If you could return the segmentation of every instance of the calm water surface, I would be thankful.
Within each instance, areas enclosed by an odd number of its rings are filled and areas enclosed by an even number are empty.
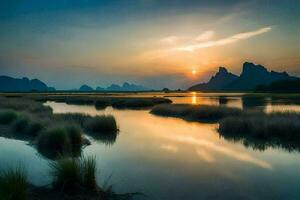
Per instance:
[[[99,183],[110,182],[118,192],[143,192],[148,197],[140,197],[136,199],[171,200],[226,199],[300,199],[300,154],[296,152],[289,152],[283,149],[269,148],[263,151],[254,150],[250,147],[246,148],[241,142],[234,143],[221,138],[216,130],[219,125],[215,124],[191,123],[180,119],[159,117],[150,114],[148,110],[117,110],[109,107],[104,110],[96,110],[94,106],[88,106],[68,105],[64,103],[47,102],[46,105],[52,106],[54,113],[77,112],[86,113],[91,115],[104,114],[113,114],[116,118],[121,132],[116,139],[109,144],[99,141],[95,141],[83,150],[83,155],[95,155],[97,159]],[[41,185],[49,183],[49,177],[47,177],[48,161],[43,158],[31,147],[24,142],[10,139],[0,138],[1,152],[0,150],[1,167],[22,164],[26,166],[30,179],[33,183]],[[299,102],[294,100],[250,99],[243,99],[237,94],[228,95],[224,97],[223,95],[190,93],[175,97],[169,97],[175,103],[183,103],[230,106],[244,108],[255,108],[267,111],[280,110],[300,110]]]

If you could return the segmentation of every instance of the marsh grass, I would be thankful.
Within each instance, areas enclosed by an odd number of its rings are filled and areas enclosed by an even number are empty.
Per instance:
[[[15,111],[9,110],[1,110],[0,113],[0,124],[6,125],[11,123],[15,120],[17,119],[18,115]]]
[[[64,155],[79,156],[81,153],[81,149],[83,145],[85,145],[81,130],[78,126],[74,125],[67,124],[65,125],[57,125],[57,127],[54,127],[47,130],[39,135],[37,139],[37,148],[40,153],[46,157],[54,159],[62,155]]]
[[[156,104],[154,100],[155,99],[141,99],[129,98],[127,99],[119,100],[115,101],[112,103],[112,107],[120,109],[124,109],[129,108],[133,109],[146,108],[152,107]]]
[[[0,108],[5,109],[9,109],[14,110],[20,112],[26,112],[31,113],[37,116],[42,117],[46,117],[52,114],[52,110],[49,106],[45,106],[40,102],[38,102],[28,98],[9,98],[9,99],[2,97],[0,97]]]
[[[60,121],[68,123],[72,123],[80,125],[82,128],[84,125],[84,124],[87,120],[88,119],[93,118],[90,116],[85,114],[79,113],[61,113],[59,114],[54,114],[53,117],[55,121]]]
[[[242,116],[236,117],[229,117],[224,119],[220,121],[219,129],[218,130],[221,136],[227,139],[237,141],[243,141],[245,145],[252,146],[257,149],[263,150],[270,146],[277,147],[281,147],[288,150],[300,150],[300,113],[293,113],[289,112],[285,113],[280,112],[272,113],[267,114],[262,112],[250,113],[245,112]]]
[[[1,135],[14,138],[16,139],[29,140],[33,140],[45,127],[45,123],[41,120],[36,118],[36,117],[29,113],[24,111],[20,112],[15,111],[11,110],[4,110],[0,111],[0,123],[2,130],[4,127],[6,133],[1,133]]]
[[[97,167],[96,166],[96,158],[94,157],[89,157],[85,158],[82,158],[81,161],[82,179],[82,183],[85,188],[90,191],[96,191],[97,187],[96,176]]]
[[[21,167],[17,167],[19,168],[12,169],[5,171],[0,174],[0,199],[7,200],[25,200],[27,197],[27,189],[26,174],[25,170]]]
[[[78,146],[82,145],[83,141],[83,139],[82,132],[80,127],[76,125],[69,125],[65,126],[66,133],[69,139],[72,146],[73,146],[80,145]]]
[[[5,130],[1,135],[7,137],[29,141],[36,146],[39,152],[40,153],[50,159],[55,159],[60,155],[80,156],[81,152],[81,147],[91,144],[86,137],[82,137],[82,132],[84,131],[98,140],[104,140],[104,144],[111,144],[116,140],[117,128],[116,122],[113,116],[99,116],[93,117],[85,114],[77,113],[53,114],[52,109],[42,105],[42,103],[26,98],[10,98],[9,102],[6,100],[0,102],[0,109],[4,109],[0,113],[0,121],[2,118],[2,122],[7,124],[0,124],[2,129]],[[1,101],[6,98],[0,97]]]
[[[94,134],[115,134],[118,130],[117,124],[115,119],[114,116],[110,115],[102,115],[100,116],[96,116],[87,120],[84,125],[85,128],[89,133]]]
[[[78,160],[77,160],[70,158],[63,158],[51,163],[50,166],[51,169],[50,174],[53,179],[52,185],[54,189],[59,190],[63,192],[72,192],[72,190],[75,194],[80,188],[81,190],[80,182],[81,184],[81,176],[80,165],[78,164]]]
[[[99,110],[104,109],[108,106],[109,106],[112,104],[108,101],[110,100],[102,99],[98,99],[100,100],[96,100],[95,103],[95,108]]]
[[[227,133],[231,132],[236,133],[248,133],[256,135],[262,137],[274,136],[287,137],[300,137],[300,114],[296,113],[271,113],[267,114],[260,112],[262,113],[251,114],[249,115],[245,114],[238,117],[230,117],[223,119],[220,123],[219,132],[223,133]]]
[[[107,200],[111,199],[120,200],[128,200],[133,199],[134,196],[143,194],[137,192],[133,193],[118,194],[113,191],[112,185],[105,186],[98,186],[96,179],[97,170],[96,161],[96,157],[91,156],[85,158],[83,157],[78,159],[66,158],[61,158],[60,160],[54,161],[50,163],[50,174],[52,177],[53,183],[52,181],[53,191],[50,193],[63,193],[69,195],[67,199],[96,199]]]
[[[93,137],[94,139],[99,140],[108,145],[114,143],[116,139],[118,134],[118,130],[116,121],[114,117],[110,115],[102,115],[93,117],[85,114],[77,113],[67,113],[65,114],[56,114],[55,113],[54,118],[59,121],[63,121],[66,123],[71,123],[80,125],[85,132],[87,134]]]
[[[159,104],[167,104],[172,103],[172,101],[168,99],[164,98],[118,98],[114,99],[113,98],[111,105],[113,108],[122,109],[143,109],[152,107]]]
[[[151,113],[157,115],[171,117],[176,117],[191,121],[203,121],[212,122],[217,121],[225,117],[232,116],[239,116],[242,112],[240,109],[236,108],[225,107],[219,106],[194,105],[184,104],[161,104],[161,105],[154,106],[150,112]]]
[[[68,104],[81,105],[95,105],[96,109],[103,109],[107,107],[107,106],[111,106],[118,109],[139,109],[151,107],[158,104],[166,103],[171,103],[172,101],[168,99],[159,97],[115,97],[109,96],[111,97],[106,97],[94,95],[86,95],[88,94],[83,95],[77,94],[78,95],[71,94],[69,95],[64,95],[42,96],[36,96],[35,99],[42,102],[49,101],[64,102]]]
[[[17,137],[20,136],[25,136],[29,138],[35,137],[45,128],[45,124],[42,121],[35,118],[29,114],[27,114],[21,113],[23,114],[19,114],[18,117],[12,124],[13,135]]]
[[[51,169],[50,174],[53,179],[53,188],[57,190],[61,190],[63,192],[69,193],[73,193],[85,191],[96,191],[98,188],[96,181],[96,162],[95,157],[90,157],[86,158],[77,159],[67,158],[61,158],[61,159],[51,163],[50,166]]]

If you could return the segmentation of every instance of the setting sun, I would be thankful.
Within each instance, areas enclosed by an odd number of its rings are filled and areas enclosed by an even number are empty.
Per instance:
[[[197,71],[196,70],[192,70],[192,74],[195,75],[197,74]]]

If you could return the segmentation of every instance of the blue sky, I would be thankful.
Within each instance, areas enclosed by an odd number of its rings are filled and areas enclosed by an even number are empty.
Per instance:
[[[198,0],[114,0],[84,0],[80,1],[62,0],[43,1],[33,0],[10,0],[0,2],[0,74],[10,75],[16,77],[27,76],[31,78],[39,78],[47,83],[60,89],[68,89],[78,87],[84,83],[94,86],[100,85],[105,86],[126,81],[138,83],[154,88],[168,87],[173,88],[184,88],[193,83],[205,81],[221,65],[236,73],[240,73],[242,63],[246,60],[262,64],[271,69],[281,71],[287,71],[294,75],[300,75],[300,27],[300,1],[294,0],[223,0],[202,1]],[[193,70],[198,73],[192,75]]]

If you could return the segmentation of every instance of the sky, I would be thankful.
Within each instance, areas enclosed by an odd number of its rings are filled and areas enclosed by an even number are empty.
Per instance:
[[[165,87],[185,89],[193,84],[206,81],[215,73],[219,66],[224,66],[233,73],[240,74],[242,65],[246,61],[262,64],[271,70],[288,72],[292,75],[300,76],[300,0],[294,0],[193,0],[61,0],[0,0],[0,75],[7,75],[15,77],[21,77],[38,78],[46,83],[59,89],[70,89],[77,88],[83,84],[106,87],[113,83],[120,84],[126,81],[143,85],[149,88],[158,89]]]

